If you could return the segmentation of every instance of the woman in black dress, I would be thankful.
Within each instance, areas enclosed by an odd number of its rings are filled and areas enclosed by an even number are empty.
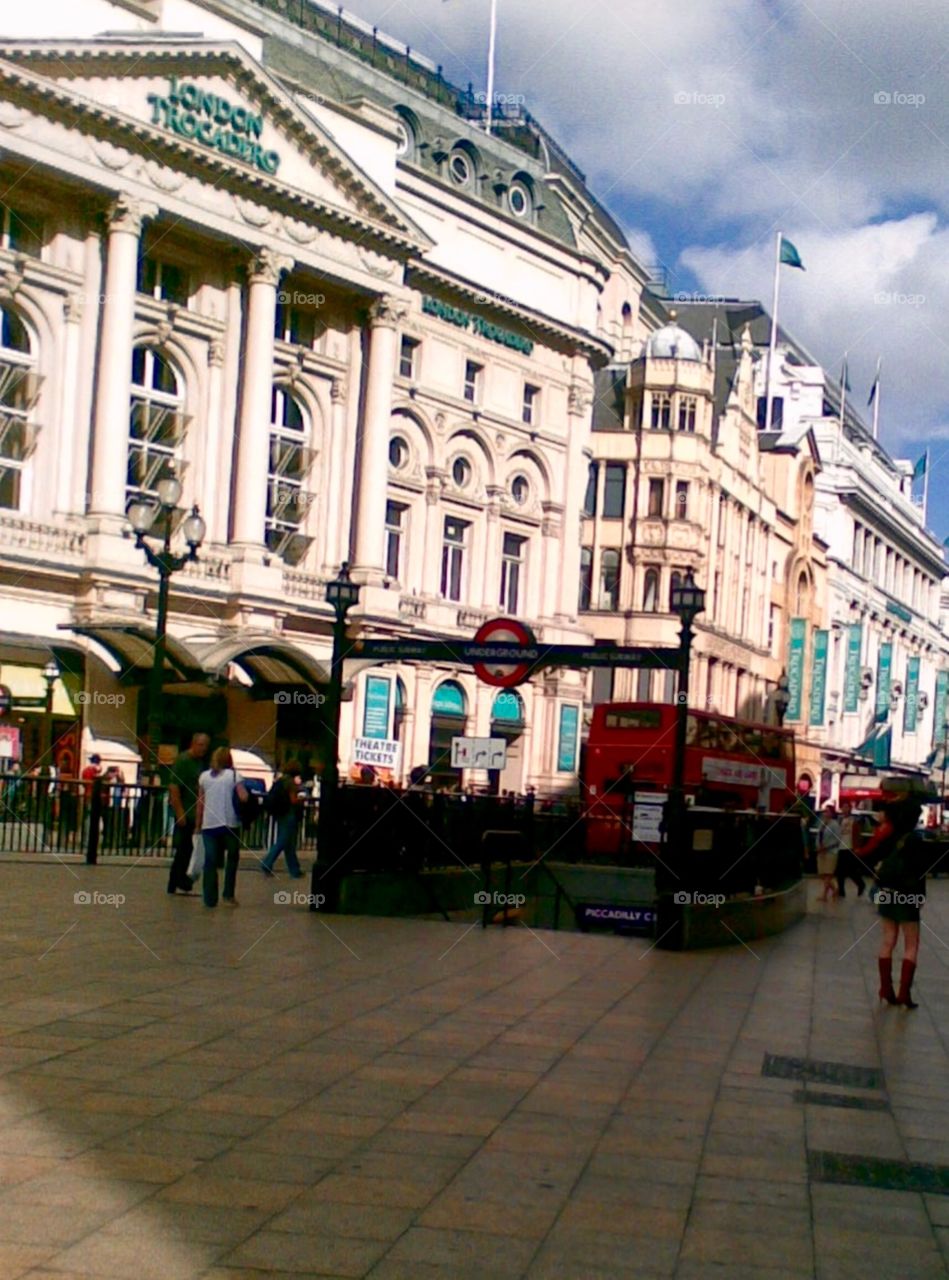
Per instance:
[[[919,950],[920,910],[925,899],[926,849],[915,831],[922,807],[914,800],[905,798],[886,807],[886,820],[877,835],[860,854],[870,865],[875,866],[880,888],[876,898],[883,934],[878,959],[880,982],[879,999],[885,1003],[915,1010],[911,994]],[[892,978],[892,956],[901,931],[903,938],[903,956],[899,993],[895,993]]]

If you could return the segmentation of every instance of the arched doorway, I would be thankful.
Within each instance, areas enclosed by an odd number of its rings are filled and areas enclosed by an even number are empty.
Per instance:
[[[523,735],[525,727],[525,712],[522,697],[515,690],[502,690],[496,695],[492,707],[490,737],[503,739],[506,744],[506,764],[504,770],[491,770],[489,776],[492,795],[508,791],[521,792],[523,780]]]
[[[429,773],[435,786],[449,787],[460,784],[461,772],[451,767],[451,740],[457,736],[464,736],[467,722],[467,698],[461,685],[456,680],[445,680],[435,688],[432,701],[429,754]]]

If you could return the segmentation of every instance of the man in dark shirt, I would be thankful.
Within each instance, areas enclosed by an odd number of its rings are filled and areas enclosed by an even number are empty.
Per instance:
[[[199,792],[198,779],[206,767],[211,738],[205,733],[195,733],[187,750],[179,754],[172,767],[169,788],[169,799],[175,819],[173,842],[173,855],[167,891],[171,895],[178,890],[189,894],[194,884],[186,872],[191,856],[195,826],[195,814]]]

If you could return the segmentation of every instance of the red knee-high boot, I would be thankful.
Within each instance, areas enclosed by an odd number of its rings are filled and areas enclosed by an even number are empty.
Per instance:
[[[915,962],[904,959],[902,965],[900,987],[897,1003],[908,1009],[914,1009],[919,1006],[911,999],[911,991],[913,980],[917,966]]]
[[[880,980],[879,1000],[893,1006],[898,1003],[892,980],[892,957],[878,957],[878,964]]]

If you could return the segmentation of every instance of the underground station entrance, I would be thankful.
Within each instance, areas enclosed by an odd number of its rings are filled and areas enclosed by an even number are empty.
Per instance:
[[[638,821],[632,784],[622,822],[626,835],[621,856],[605,859],[590,852],[589,830],[599,800],[587,794],[582,776],[580,798],[540,806],[532,795],[518,799],[447,793],[427,785],[423,776],[414,776],[408,789],[339,786],[338,776],[322,778],[317,857],[311,877],[311,910],[356,914],[425,916],[503,926],[606,931],[650,938],[663,949],[734,945],[783,930],[805,914],[800,816],[687,804],[684,777],[692,623],[695,612],[684,611],[678,648],[538,644],[524,622],[501,618],[485,623],[471,640],[347,639],[344,613],[335,634],[329,711],[337,732],[344,660],[470,664],[480,679],[498,688],[514,688],[544,668],[635,668],[676,673],[672,782],[661,806],[651,805]],[[469,740],[472,765],[486,766],[491,741]]]

